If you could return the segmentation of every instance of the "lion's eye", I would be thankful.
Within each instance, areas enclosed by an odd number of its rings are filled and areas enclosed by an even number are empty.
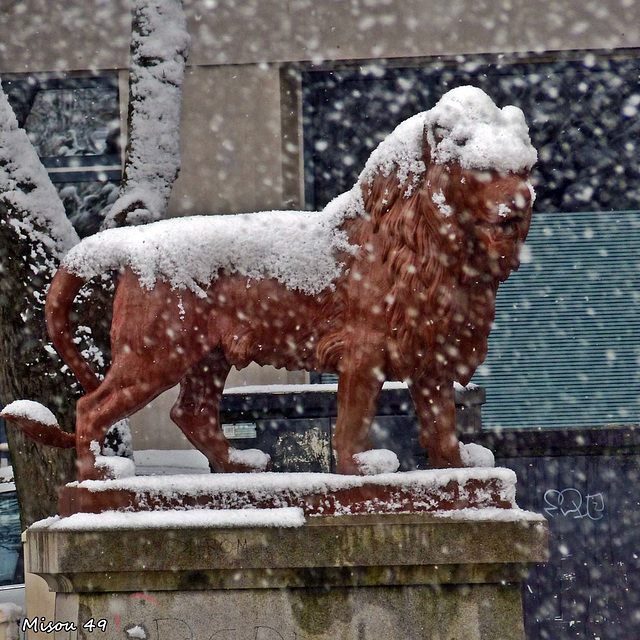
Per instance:
[[[502,221],[499,225],[502,230],[504,234],[511,234],[515,232],[519,228],[522,218],[514,217],[509,219]]]

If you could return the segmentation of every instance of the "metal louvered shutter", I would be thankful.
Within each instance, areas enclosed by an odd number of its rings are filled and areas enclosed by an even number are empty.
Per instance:
[[[581,427],[613,424],[640,425],[640,211],[619,212],[555,213],[535,213],[525,252],[531,257],[499,290],[496,311],[496,322],[489,340],[489,354],[485,363],[476,373],[473,381],[487,388],[487,403],[483,409],[483,426],[488,428],[541,427]]]

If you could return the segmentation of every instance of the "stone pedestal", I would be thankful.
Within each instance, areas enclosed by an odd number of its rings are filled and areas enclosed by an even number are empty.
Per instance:
[[[301,527],[143,528],[84,530],[81,523],[65,528],[65,519],[42,523],[28,530],[26,548],[30,570],[42,576],[56,593],[56,622],[60,630],[54,638],[144,638],[156,640],[407,640],[422,638],[444,640],[524,640],[520,585],[530,565],[547,559],[547,524],[541,517],[521,511],[489,509],[442,516],[431,514],[326,516],[308,518]],[[92,632],[81,626],[91,621],[98,625]],[[69,622],[79,630],[69,632]]]

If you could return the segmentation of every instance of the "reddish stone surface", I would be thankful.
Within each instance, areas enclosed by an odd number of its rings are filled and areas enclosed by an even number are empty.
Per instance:
[[[72,433],[65,432],[57,425],[48,425],[36,420],[2,411],[0,417],[15,424],[34,440],[46,445],[61,448],[75,448],[75,435]]]
[[[301,507],[306,516],[321,515],[412,513],[428,513],[438,511],[449,511],[466,508],[493,508],[509,509],[515,506],[511,501],[504,498],[506,485],[500,478],[470,479],[464,482],[452,480],[441,486],[399,486],[395,484],[366,484],[362,486],[331,490],[321,493],[287,490],[273,490],[266,496],[254,491],[234,489],[224,489],[178,495],[173,491],[165,493],[147,490],[136,491],[119,488],[92,489],[76,485],[69,485],[60,489],[59,500],[60,515],[64,517],[79,513],[101,513],[105,511],[160,511],[174,509],[225,509]]]

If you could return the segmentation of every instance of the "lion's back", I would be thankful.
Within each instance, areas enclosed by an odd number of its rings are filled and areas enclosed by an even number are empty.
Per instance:
[[[349,247],[348,236],[336,226],[336,216],[326,212],[271,211],[223,216],[199,216],[172,219],[138,227],[111,229],[87,238],[66,255],[64,265],[69,271],[87,279],[109,271],[130,267],[144,287],[152,289],[160,279],[179,289],[189,289],[202,296],[210,283],[224,273],[241,275],[256,280],[273,277],[290,289],[313,295],[331,286],[341,272],[342,266],[336,256]]]

